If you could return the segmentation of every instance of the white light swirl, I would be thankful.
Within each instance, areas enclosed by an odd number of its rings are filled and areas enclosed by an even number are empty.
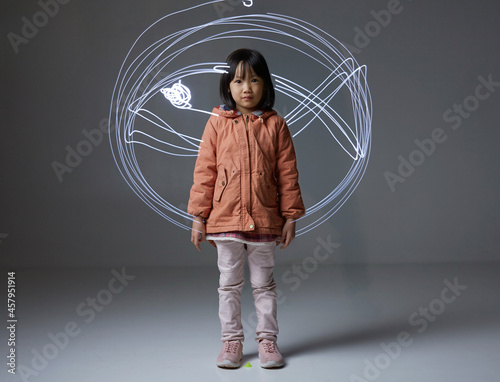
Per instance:
[[[169,88],[164,88],[159,91],[164,95],[166,99],[170,101],[172,105],[178,108],[183,109],[188,109],[192,107],[189,102],[191,99],[191,93],[188,87],[184,85],[182,85],[180,79],[179,82],[174,84]]]
[[[180,14],[193,11],[224,0],[214,0],[170,14],[158,20],[143,32],[132,46],[122,65],[114,90],[110,113],[110,125],[115,125],[115,133],[110,135],[110,143],[115,161],[124,178],[135,193],[151,208],[167,220],[184,229],[191,229],[192,217],[184,210],[172,204],[154,189],[143,174],[135,152],[136,144],[173,157],[196,157],[201,137],[177,131],[184,126],[173,127],[158,111],[153,111],[146,105],[160,93],[176,108],[183,111],[211,114],[209,111],[192,107],[196,100],[191,95],[188,84],[200,76],[224,73],[228,67],[226,62],[200,62],[185,66],[175,66],[176,60],[207,44],[221,43],[222,47],[231,39],[236,39],[240,42],[247,39],[274,44],[305,56],[327,73],[326,77],[315,85],[293,81],[278,73],[273,73],[276,91],[284,95],[295,107],[284,117],[295,139],[299,139],[306,130],[323,128],[352,162],[339,184],[306,210],[305,216],[301,218],[306,224],[297,230],[297,235],[310,231],[328,219],[339,210],[352,194],[360,182],[367,168],[371,146],[372,102],[366,78],[366,66],[358,64],[356,60],[340,42],[326,32],[307,22],[293,17],[271,13],[234,16],[215,20],[169,34],[140,49],[151,28],[160,26],[165,23],[173,24],[171,18]],[[349,95],[351,115],[347,116],[332,107],[332,102],[340,92]],[[154,128],[145,130],[144,123]],[[137,116],[143,123],[137,124]],[[164,109],[163,114],[170,112]]]

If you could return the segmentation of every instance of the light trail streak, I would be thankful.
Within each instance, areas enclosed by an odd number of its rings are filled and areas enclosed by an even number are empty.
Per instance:
[[[114,90],[110,113],[110,124],[115,125],[115,133],[110,135],[110,143],[115,161],[123,177],[140,199],[160,215],[177,226],[190,230],[192,217],[156,192],[142,173],[134,148],[139,145],[169,156],[184,157],[196,157],[200,139],[186,131],[181,132],[147,105],[160,96],[165,102],[164,113],[168,114],[175,109],[181,112],[212,113],[201,108],[194,108],[198,100],[192,93],[189,84],[196,83],[198,77],[224,74],[228,66],[223,62],[199,62],[186,66],[176,67],[176,60],[187,56],[196,48],[220,42],[223,49],[228,40],[255,40],[276,45],[302,55],[324,70],[328,73],[318,85],[310,87],[278,74],[274,74],[275,90],[297,104],[285,117],[295,139],[300,139],[306,130],[324,128],[335,142],[352,161],[349,169],[339,184],[319,201],[307,208],[305,215],[300,220],[308,222],[297,230],[297,235],[305,233],[320,225],[338,211],[356,189],[366,170],[370,154],[371,144],[372,102],[366,78],[367,66],[360,66],[344,46],[331,35],[312,24],[294,17],[272,13],[241,15],[218,19],[174,32],[150,43],[146,42],[150,30],[167,22],[171,25],[173,17],[201,10],[208,6],[224,0],[214,0],[167,15],[155,22],[138,37],[125,57]],[[349,94],[352,108],[351,122],[331,105],[338,93]],[[157,130],[158,134],[144,131],[139,125],[137,118]],[[252,6],[252,1],[242,1],[245,6]],[[145,43],[145,49],[138,46]]]

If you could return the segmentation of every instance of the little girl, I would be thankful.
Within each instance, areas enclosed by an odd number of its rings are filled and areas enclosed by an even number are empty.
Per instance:
[[[273,110],[275,95],[269,70],[263,56],[257,51],[242,48],[230,54],[227,60],[228,69],[220,78],[220,94],[224,104],[214,109],[204,130],[194,171],[194,183],[191,189],[188,207],[188,213],[194,216],[191,240],[199,251],[201,242],[207,240],[217,248],[220,275],[219,300],[219,315],[221,323],[223,347],[217,359],[217,366],[225,368],[238,368],[241,363],[243,334],[240,297],[244,279],[244,254],[247,253],[252,288],[258,323],[256,331],[261,366],[265,368],[283,367],[284,361],[276,344],[278,331],[276,293],[276,285],[273,278],[275,246],[282,242],[282,249],[286,248],[295,237],[295,220],[302,216],[305,211],[298,182],[295,153],[290,133],[284,120]]]

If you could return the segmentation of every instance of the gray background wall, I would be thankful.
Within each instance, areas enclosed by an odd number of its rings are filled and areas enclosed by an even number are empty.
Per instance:
[[[223,10],[207,6],[203,21],[241,14],[275,12],[309,21],[350,46],[357,61],[368,66],[368,78],[373,100],[373,141],[371,157],[365,177],[351,198],[336,215],[316,229],[297,238],[290,248],[280,253],[278,262],[294,262],[311,255],[320,241],[329,239],[341,245],[325,262],[346,263],[385,263],[499,261],[500,255],[497,233],[499,228],[498,182],[500,77],[498,43],[498,1],[400,1],[400,11],[368,41],[356,40],[357,31],[373,24],[373,13],[387,8],[394,1],[256,1],[251,11],[234,1]],[[0,265],[10,267],[70,267],[130,265],[204,265],[214,262],[215,250],[206,244],[201,254],[189,242],[190,233],[175,226],[147,207],[130,189],[118,171],[107,140],[93,147],[92,153],[60,181],[51,167],[54,160],[64,164],[67,146],[75,148],[85,137],[81,131],[96,129],[108,116],[114,84],[126,53],[137,37],[159,17],[195,5],[199,1],[120,1],[106,2],[73,0],[59,6],[56,14],[15,50],[7,35],[11,32],[21,36],[25,16],[30,21],[43,8],[36,2],[3,1],[1,8],[2,54],[0,169]],[[307,136],[297,144],[302,189],[307,203],[328,178],[328,169],[335,172],[335,163],[317,163],[321,158],[311,148],[315,141]],[[147,171],[166,192],[173,192],[181,205],[191,185],[193,159],[173,168],[150,162]],[[436,128],[443,129],[447,139],[436,147],[411,174],[391,189],[384,175],[388,171],[399,175],[400,156],[407,161],[417,147],[415,141],[431,138]],[[249,45],[244,42],[214,46],[221,62],[236,47]],[[300,61],[288,64],[305,83],[313,76]],[[482,77],[494,81],[489,90],[475,96]],[[204,94],[213,106],[218,104],[217,88]],[[265,50],[272,71],[283,63]],[[187,25],[171,25],[178,29],[196,25],[198,20],[185,17]],[[453,109],[466,102],[461,115]]]

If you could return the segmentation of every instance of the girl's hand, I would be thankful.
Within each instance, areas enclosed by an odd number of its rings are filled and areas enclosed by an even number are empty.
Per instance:
[[[294,219],[287,219],[283,227],[281,237],[281,243],[283,244],[280,249],[283,249],[287,247],[295,237],[295,231],[296,223],[292,220]]]
[[[205,224],[202,217],[199,216],[193,219],[191,235],[191,241],[199,251],[201,251],[200,244],[201,243],[205,241],[206,229]]]

